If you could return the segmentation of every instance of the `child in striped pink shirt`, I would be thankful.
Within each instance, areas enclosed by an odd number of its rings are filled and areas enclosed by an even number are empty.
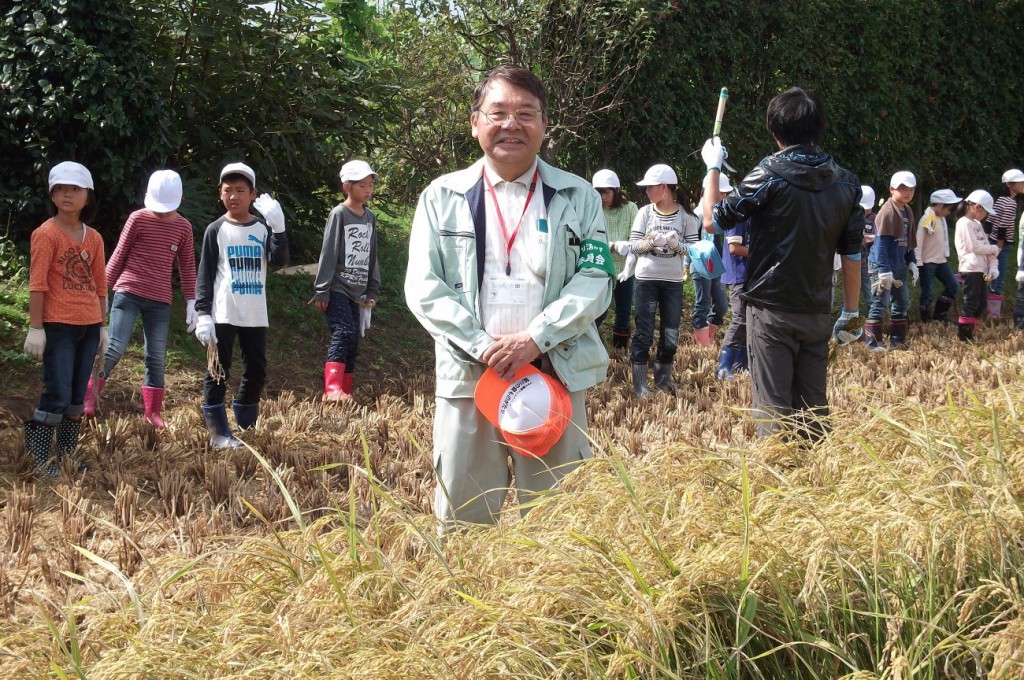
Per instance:
[[[109,328],[110,341],[104,357],[103,367],[95,380],[90,380],[85,402],[85,414],[95,415],[96,401],[111,373],[122,357],[130,342],[137,317],[142,316],[146,373],[141,390],[146,419],[157,428],[163,428],[162,407],[164,399],[166,347],[170,321],[173,266],[177,263],[182,291],[187,302],[186,322],[190,333],[196,324],[195,299],[196,267],[192,224],[177,212],[182,196],[181,176],[170,170],[160,170],[151,175],[144,201],[145,209],[133,212],[126,222],[117,246],[106,267],[106,279],[114,291]]]

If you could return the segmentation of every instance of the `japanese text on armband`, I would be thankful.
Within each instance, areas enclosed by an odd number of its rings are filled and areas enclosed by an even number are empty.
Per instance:
[[[615,277],[615,272],[614,267],[611,257],[611,252],[607,243],[602,241],[596,240],[586,239],[581,242],[579,258],[577,262],[577,272],[585,268],[594,268],[599,269],[605,272],[610,276]]]

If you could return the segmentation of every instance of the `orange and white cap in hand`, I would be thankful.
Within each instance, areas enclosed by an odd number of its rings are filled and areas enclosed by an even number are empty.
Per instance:
[[[500,432],[508,445],[520,455],[539,458],[547,454],[562,436],[572,417],[572,407],[568,391],[555,377],[545,374],[531,364],[527,364],[517,371],[510,381],[502,380],[492,368],[488,368],[478,382],[474,396],[477,408]]]

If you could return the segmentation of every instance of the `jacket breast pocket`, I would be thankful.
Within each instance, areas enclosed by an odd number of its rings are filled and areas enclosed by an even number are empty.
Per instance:
[[[477,288],[476,273],[476,238],[474,233],[443,228],[438,231],[440,254],[443,268],[442,277],[451,289],[458,293],[463,294],[474,292]]]

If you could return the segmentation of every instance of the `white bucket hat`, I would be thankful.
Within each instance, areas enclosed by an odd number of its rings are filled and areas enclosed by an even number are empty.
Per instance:
[[[719,192],[722,194],[727,194],[733,190],[733,186],[731,184],[728,176],[724,172],[720,172],[719,177]]]
[[[54,186],[59,185],[68,185],[93,190],[94,186],[93,180],[90,171],[82,164],[75,162],[66,161],[57,164],[50,170],[48,180],[48,190],[52,191]]]
[[[606,188],[616,189],[621,187],[620,179],[615,172],[609,169],[600,169],[594,175],[592,181],[592,185],[595,189]]]
[[[967,202],[976,204],[980,206],[991,216],[996,215],[994,208],[994,202],[993,198],[989,192],[980,189],[971,192],[965,199]]]
[[[144,202],[146,208],[157,213],[167,213],[175,211],[180,205],[183,191],[181,178],[177,173],[171,170],[160,170],[155,172],[150,176]]]
[[[341,167],[339,175],[342,183],[349,182],[358,182],[372,175],[376,178],[377,175],[366,161],[360,160],[352,160],[347,162]]]
[[[249,180],[254,189],[256,185],[256,176],[254,171],[246,164],[238,162],[225,165],[220,174],[220,180],[223,181],[224,177],[230,174],[241,174]]]
[[[642,180],[635,183],[639,186],[655,186],[663,184],[669,184],[674,185],[678,183],[677,177],[675,172],[670,166],[663,164],[656,164],[647,170]]]

